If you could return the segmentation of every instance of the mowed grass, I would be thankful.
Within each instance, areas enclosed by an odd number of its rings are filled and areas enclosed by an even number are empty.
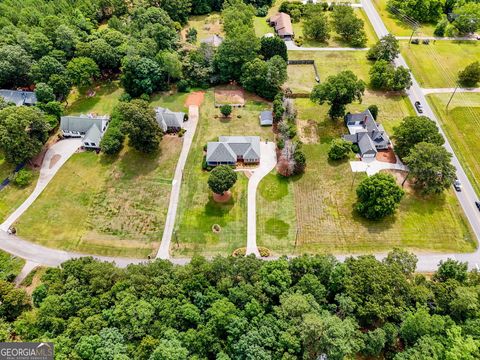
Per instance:
[[[473,186],[480,198],[480,159],[478,154],[480,153],[480,93],[457,93],[450,104],[447,112],[446,105],[452,94],[432,94],[427,97],[434,110],[454,150]]]
[[[2,280],[11,281],[19,274],[25,263],[25,260],[15,256],[9,254],[9,253],[0,250],[0,279]]]
[[[333,25],[330,25],[331,29],[330,34],[330,38],[325,42],[321,42],[314,40],[306,39],[303,33],[303,18],[301,21],[292,24],[295,35],[296,38],[303,37],[303,42],[302,47],[351,47],[349,44],[342,40],[340,36],[333,30]],[[379,40],[368,18],[363,9],[359,8],[354,8],[354,12],[356,16],[364,21],[364,29],[366,33],[367,38],[367,42],[366,46],[369,47],[375,44]],[[331,16],[332,12],[326,11],[324,13],[327,18],[331,23]]]
[[[398,18],[391,14],[387,9],[387,4],[388,0],[372,0],[372,1],[383,21],[388,30],[393,34],[397,36],[410,36],[412,32],[412,28]],[[421,24],[421,27],[417,30],[416,35],[419,36],[432,36],[435,29],[435,24]]]
[[[480,43],[473,41],[442,41],[430,42],[430,45],[419,45],[409,44],[408,41],[400,41],[401,51],[417,80],[422,87],[430,88],[447,87],[452,88],[456,86],[458,72],[474,61],[480,59]]]
[[[276,254],[327,253],[354,253],[387,251],[396,246],[418,251],[471,251],[476,247],[467,222],[453,192],[449,190],[440,196],[424,198],[409,190],[395,216],[390,217],[378,222],[367,221],[356,214],[354,207],[356,199],[356,187],[366,174],[352,172],[348,161],[332,162],[328,160],[328,151],[331,140],[340,136],[347,131],[342,122],[330,120],[326,115],[328,107],[313,104],[307,99],[295,99],[299,120],[314,120],[317,124],[317,143],[302,145],[307,157],[307,168],[304,175],[286,181],[280,177],[270,175],[260,184],[260,189],[280,189],[272,192],[278,196],[262,195],[261,190],[257,204],[259,210],[258,241],[259,245],[268,247]],[[405,97],[383,97],[378,94],[367,93],[362,104],[355,104],[348,107],[349,112],[360,110],[374,103],[380,107],[379,120],[391,135],[393,127],[404,117],[412,114],[413,110]],[[278,216],[279,221],[275,222],[271,219]]]
[[[16,225],[19,236],[46,246],[92,254],[119,256],[144,257],[155,254],[162,236],[174,170],[181,147],[182,139],[167,135],[162,141],[158,154],[146,155],[127,147],[115,159],[92,152],[84,152],[73,155],[61,169],[37,200],[21,217]]]
[[[65,108],[66,115],[75,115],[91,113],[101,115],[110,114],[115,106],[118,104],[120,96],[125,92],[120,85],[119,81],[111,81],[95,85],[91,88],[96,93],[92,96],[87,95],[89,89],[80,89],[74,88],[68,97],[66,109]]]
[[[246,246],[247,214],[247,178],[242,172],[238,173],[238,180],[232,189],[232,198],[228,203],[220,204],[213,201],[212,194],[207,185],[209,173],[202,170],[203,148],[208,141],[217,141],[220,135],[255,135],[260,136],[262,140],[274,138],[270,127],[260,127],[258,118],[260,111],[269,108],[270,104],[260,99],[246,94],[246,107],[234,109],[230,120],[215,118],[221,113],[213,105],[214,97],[213,90],[209,89],[205,95],[205,99],[200,109],[200,118],[184,172],[179,205],[176,221],[175,233],[172,240],[171,252],[176,256],[190,256],[196,254],[211,256],[217,254],[229,255],[237,248]],[[221,229],[220,233],[213,233],[212,226],[216,224],[220,225]]]
[[[184,35],[189,28],[195,28],[197,31],[197,44],[200,44],[201,40],[203,40],[215,34],[224,37],[222,21],[220,14],[215,12],[206,15],[202,15],[190,16],[189,20],[187,24],[184,28],[182,32]]]

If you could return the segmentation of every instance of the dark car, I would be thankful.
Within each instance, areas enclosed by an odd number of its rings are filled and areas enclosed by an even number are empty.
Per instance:
[[[479,211],[480,211],[480,201],[476,201],[475,204]]]
[[[415,104],[416,110],[417,108],[418,113],[421,113],[419,114],[423,113],[423,108],[420,102],[418,101],[416,101]]]
[[[419,39],[415,39],[411,40],[411,43],[414,44],[419,44]]]
[[[462,188],[462,186],[461,182],[457,179],[456,179],[453,184],[454,187],[457,192],[460,192]]]

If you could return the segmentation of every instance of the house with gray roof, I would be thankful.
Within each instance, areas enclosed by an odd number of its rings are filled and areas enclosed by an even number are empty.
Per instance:
[[[271,110],[266,110],[261,112],[259,117],[261,126],[272,126],[273,124],[273,115]]]
[[[350,134],[342,136],[344,139],[358,145],[360,149],[361,158],[374,158],[379,150],[387,150],[391,144],[390,140],[382,125],[376,122],[369,110],[365,111],[357,114],[347,114],[345,118],[345,123],[349,130]]]
[[[207,150],[206,161],[209,166],[226,165],[234,165],[238,162],[242,162],[246,164],[256,164],[260,162],[260,138],[257,136],[220,136],[218,142],[209,142],[207,145]]]
[[[199,41],[202,43],[204,43],[214,46],[212,47],[216,47],[220,46],[224,39],[220,36],[216,34],[213,35]]]
[[[4,98],[7,103],[13,103],[17,106],[32,106],[36,104],[37,100],[35,93],[30,91],[4,90],[0,90],[0,97]]]
[[[181,112],[174,112],[170,110],[165,108],[158,107],[155,109],[156,115],[156,119],[161,129],[165,132],[177,132],[183,128],[183,123],[185,119],[185,113]]]
[[[81,115],[79,116],[61,116],[60,129],[63,136],[69,138],[82,138],[82,146],[91,149],[100,149],[100,142],[108,126],[109,118],[108,116],[97,117],[90,115]]]

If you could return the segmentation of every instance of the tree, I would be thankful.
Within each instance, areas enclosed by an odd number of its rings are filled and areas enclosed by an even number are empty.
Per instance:
[[[188,28],[187,32],[186,33],[186,41],[189,43],[195,44],[197,41],[197,33],[198,33],[196,29],[194,28]]]
[[[119,153],[123,147],[123,144],[125,139],[125,135],[118,126],[114,126],[110,125],[102,138],[100,143],[100,147],[101,151],[109,155],[114,155]]]
[[[51,87],[48,85],[44,83],[38,83],[36,86],[35,93],[37,100],[42,103],[47,103],[55,100],[55,96]]]
[[[151,153],[157,151],[162,135],[161,130],[156,120],[155,113],[148,105],[147,101],[139,100],[134,100],[129,103],[122,103],[119,107],[119,111],[121,114],[122,128],[128,136],[130,145],[137,150],[146,153]]]
[[[377,105],[371,105],[368,107],[368,111],[369,110],[371,114],[375,121],[377,119],[379,110]]]
[[[232,106],[228,104],[227,104],[220,106],[220,111],[224,117],[228,117],[232,112]]]
[[[20,164],[30,159],[38,154],[41,150],[48,137],[48,132],[50,128],[45,117],[41,111],[34,107],[29,107],[22,106],[18,107],[8,107],[0,111],[0,148],[3,152],[7,161],[12,164]]]
[[[352,145],[351,143],[343,139],[334,139],[331,143],[328,154],[329,159],[334,160],[341,160],[347,158],[350,153],[351,153]]]
[[[461,6],[456,7],[453,12],[454,16],[453,26],[457,29],[460,35],[463,35],[475,33],[480,27],[480,3],[474,1],[465,3]]]
[[[303,33],[306,38],[314,40],[321,42],[326,42],[330,37],[330,30],[327,18],[325,16],[321,11],[316,13],[312,14],[305,19],[303,23]]]
[[[367,58],[370,60],[384,60],[388,62],[392,62],[396,58],[400,52],[399,42],[393,34],[388,34],[380,39],[373,47],[371,47],[367,53]]]
[[[434,23],[441,17],[445,0],[389,0],[387,4],[389,9],[392,13],[396,10],[420,22],[425,23]]]
[[[447,151],[443,146],[422,142],[415,145],[406,158],[405,156],[405,161],[409,168],[410,174],[414,179],[414,184],[425,194],[439,194],[450,187],[456,177],[456,169],[451,163],[452,154]]]
[[[438,315],[430,315],[426,308],[420,308],[413,312],[408,312],[400,328],[400,336],[407,344],[412,345],[416,343],[420,338],[426,335],[434,336],[442,333],[445,331],[446,319]]]
[[[384,330],[380,328],[375,329],[375,330],[367,332],[364,336],[364,341],[365,345],[363,349],[362,348],[362,353],[368,356],[375,357],[379,356],[385,345],[386,339],[386,334]]]
[[[260,54],[263,56],[264,60],[268,60],[274,56],[277,55],[281,57],[286,61],[288,60],[287,48],[285,42],[281,38],[277,36],[269,37],[261,37],[260,46]]]
[[[56,74],[52,74],[49,79],[48,84],[52,89],[57,99],[62,100],[68,97],[69,94],[71,89],[71,85],[69,80],[65,74],[60,75]]]
[[[157,55],[157,60],[163,72],[167,73],[167,84],[170,84],[170,79],[180,79],[182,76],[182,63],[180,60],[178,53],[174,52],[162,51]]]
[[[446,261],[441,260],[437,269],[437,271],[433,276],[433,280],[440,282],[445,282],[449,280],[455,280],[463,284],[467,279],[468,275],[468,265],[466,262],[462,262],[455,260],[451,259],[447,259]]]
[[[334,76],[329,76],[325,82],[314,87],[311,93],[310,97],[312,101],[322,104],[326,102],[330,105],[329,114],[331,118],[341,117],[345,115],[345,106],[356,100],[361,102],[363,94],[365,90],[365,83],[361,80],[359,80],[355,74],[349,70],[345,70]]]
[[[219,165],[213,169],[210,173],[208,181],[208,186],[214,193],[222,195],[232,187],[236,183],[237,179],[237,175],[235,171],[231,167],[227,165]]]
[[[333,26],[334,30],[341,36],[343,40],[349,44],[354,47],[364,47],[366,44],[366,35],[364,29],[364,22],[360,19],[355,16],[352,6],[335,6],[332,14]]]
[[[107,43],[107,41],[101,38],[100,39],[96,39],[90,42],[77,44],[76,56],[89,58],[95,61],[95,62],[102,71],[119,69],[120,61],[120,57],[117,51],[114,47]]]
[[[365,179],[359,184],[356,191],[357,195],[357,199],[356,210],[364,217],[371,220],[378,220],[394,213],[404,194],[404,191],[397,185],[393,176],[389,174],[378,173]]]
[[[176,339],[162,339],[157,347],[148,360],[164,360],[168,359],[175,360],[187,360],[189,351],[184,347],[182,345],[180,341]]]
[[[142,94],[150,94],[157,90],[164,89],[166,84],[165,82],[159,65],[154,61],[150,59],[138,56],[131,57],[125,57],[122,61],[122,69],[121,82],[127,93],[134,97],[138,97]]]
[[[0,88],[9,88],[30,85],[29,72],[33,61],[26,51],[19,46],[15,45],[0,45]]]
[[[408,276],[413,274],[415,272],[418,259],[414,254],[410,253],[405,250],[399,248],[395,248],[387,254],[387,257],[382,261],[386,264],[390,266],[397,266],[401,269],[402,273]]]
[[[392,64],[384,60],[379,60],[374,64],[370,70],[370,81],[372,88],[390,91],[402,91],[409,88],[412,84],[411,76],[409,70],[401,66],[397,68]]]
[[[445,141],[434,121],[425,116],[411,116],[403,119],[400,125],[394,128],[394,133],[395,151],[400,158],[404,158],[409,155],[412,148],[417,144],[421,142],[426,142],[438,145],[443,145]]]
[[[90,86],[95,78],[99,77],[100,73],[99,67],[97,65],[94,60],[84,57],[79,57],[77,58],[73,58],[67,65],[67,74],[73,85],[80,87],[86,86]]]
[[[277,55],[266,61],[257,58],[252,61],[245,64],[242,69],[241,85],[247,90],[255,93],[269,100],[273,100],[275,96],[280,90],[281,86],[287,79],[287,66],[284,60],[279,56]]]
[[[480,81],[480,62],[478,61],[477,61],[470,64],[463,70],[459,72],[458,79],[460,84],[465,87],[475,87]]]
[[[47,55],[43,57],[36,63],[32,65],[31,70],[31,75],[33,79],[36,83],[42,82],[45,83],[49,82],[50,78],[54,75],[60,76],[65,71],[65,67],[55,58]]]

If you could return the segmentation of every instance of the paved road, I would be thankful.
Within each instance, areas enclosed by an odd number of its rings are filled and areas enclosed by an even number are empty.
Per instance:
[[[423,88],[421,89],[424,95],[430,94],[443,93],[453,93],[455,90],[455,88]],[[462,93],[480,93],[480,88],[458,88],[455,92]]]
[[[300,47],[295,44],[294,41],[290,40],[286,40],[285,42],[287,47],[287,50],[292,51],[366,51],[370,49],[368,48],[363,48],[341,47]]]
[[[276,164],[276,147],[274,142],[260,142],[261,161],[259,167],[253,171],[253,174],[250,178],[248,184],[248,199],[247,222],[247,245],[246,254],[255,254],[256,256],[260,256],[256,243],[257,237],[256,231],[257,227],[256,197],[257,189],[260,181],[274,169]]]
[[[49,148],[45,155],[40,172],[39,178],[33,192],[0,226],[0,230],[7,231],[14,223],[31,205],[38,197],[46,187],[51,180],[64,163],[72,156],[81,145],[81,139],[66,139],[58,142]]]
[[[167,216],[162,239],[156,258],[167,259],[171,258],[169,252],[171,240],[173,233],[177,211],[184,168],[193,139],[198,122],[199,116],[199,108],[195,105],[189,105],[189,118],[184,127],[186,131],[184,136],[182,149],[177,164],[173,180]]]
[[[422,90],[412,73],[413,86],[407,92],[412,105],[415,101],[420,101],[424,109],[424,114],[436,122],[440,130],[446,141],[445,146],[447,150],[453,154],[452,162],[456,169],[458,179],[462,182],[463,186],[462,192],[457,192],[456,194],[469,222],[478,241],[480,238],[480,213],[474,203],[478,198],[459,161],[455,155],[452,148],[435,115],[426,99]],[[468,261],[471,268],[475,267],[480,261],[480,247],[474,253],[464,254],[416,254],[419,258],[419,270],[428,271],[434,270],[439,260],[449,258],[455,258],[462,261]],[[373,26],[379,38],[383,37],[389,33],[384,24],[381,18],[370,0],[361,0],[363,7]],[[407,68],[409,67],[401,54],[395,61],[396,66],[403,66]]]

